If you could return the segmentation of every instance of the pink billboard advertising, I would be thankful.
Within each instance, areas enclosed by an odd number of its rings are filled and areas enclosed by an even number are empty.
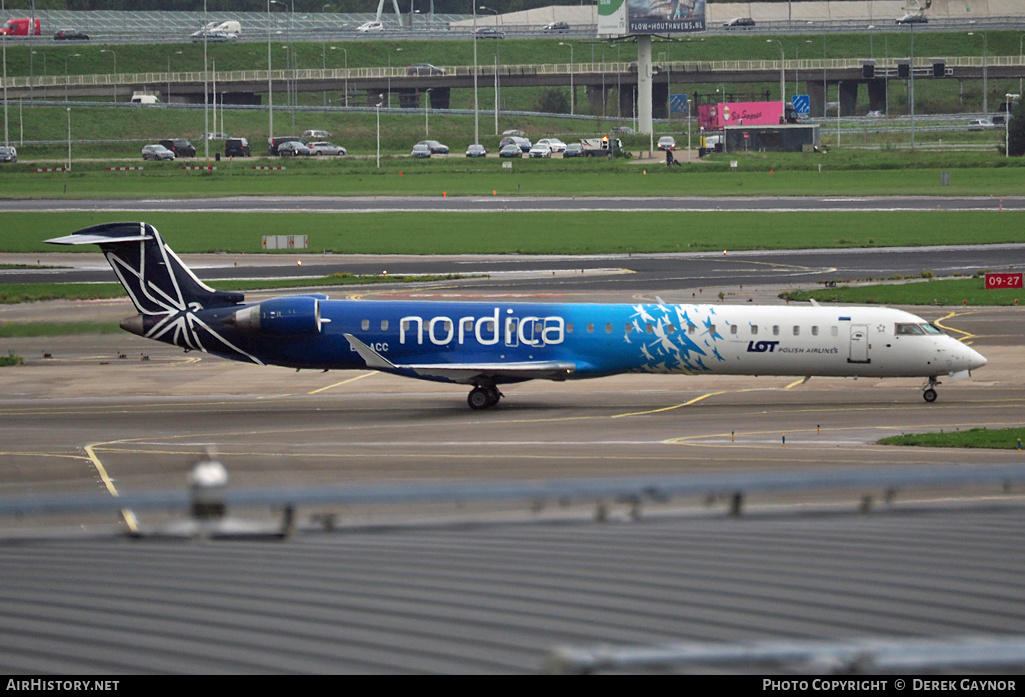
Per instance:
[[[699,105],[698,110],[699,126],[707,130],[719,130],[726,126],[755,125],[778,125],[784,121],[783,102],[729,102],[723,103]]]

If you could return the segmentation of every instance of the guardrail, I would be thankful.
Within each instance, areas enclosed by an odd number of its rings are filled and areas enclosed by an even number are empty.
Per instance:
[[[206,80],[219,83],[248,82],[267,83],[268,70],[246,70],[242,71],[217,71],[157,72],[54,76],[8,77],[6,88],[136,85],[197,84]],[[406,66],[379,67],[278,70],[271,71],[271,80],[331,80],[417,77],[427,80],[444,76],[408,76]],[[631,74],[631,64],[624,62],[577,62],[564,64],[515,64],[498,66],[498,75],[534,75]],[[734,60],[730,61],[687,61],[655,62],[663,72],[678,73],[735,71],[739,72],[780,71],[780,60]],[[867,61],[874,61],[878,67],[908,59],[893,56],[888,58],[805,58],[783,61],[783,70],[790,71],[859,69]],[[1025,67],[1025,60],[1020,56],[966,56],[942,59],[948,67],[992,68],[1007,67]],[[473,66],[441,66],[449,76],[473,76]],[[914,66],[924,68],[931,67],[937,57],[915,57]],[[492,63],[476,67],[478,76],[493,76],[496,68]]]

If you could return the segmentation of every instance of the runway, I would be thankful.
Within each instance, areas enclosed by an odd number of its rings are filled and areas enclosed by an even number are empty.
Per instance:
[[[675,197],[613,197],[452,196],[372,196],[333,197],[313,196],[242,196],[189,199],[188,210],[202,212],[258,211],[263,212],[294,212],[299,208],[305,212],[398,212],[563,211],[896,211],[956,210],[977,211],[1022,210],[1025,206],[1025,196],[994,197],[990,196],[833,196]],[[22,199],[18,200],[0,200],[0,211],[100,211],[123,212],[182,212],[182,201],[174,199]]]

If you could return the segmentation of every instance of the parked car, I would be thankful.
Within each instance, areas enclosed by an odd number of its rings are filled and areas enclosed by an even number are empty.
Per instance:
[[[90,40],[89,36],[83,32],[75,29],[61,29],[54,34],[54,40]]]
[[[541,144],[547,145],[553,152],[563,152],[567,147],[565,143],[559,139],[555,138],[545,138],[537,141],[534,145]]]
[[[310,149],[305,143],[298,141],[287,141],[278,145],[278,156],[285,156],[295,157],[299,156],[308,156],[312,154]]]
[[[516,136],[507,136],[500,142],[499,147],[501,148],[509,144],[513,144],[520,148],[522,152],[528,152],[532,146],[531,141],[525,138]]]
[[[560,21],[546,24],[541,27],[542,32],[551,33],[566,33],[571,29],[567,22]]]
[[[251,148],[246,138],[230,138],[225,141],[225,157],[247,157],[251,156]]]
[[[379,21],[369,21],[357,27],[356,31],[360,33],[382,32],[384,29],[383,23]]]
[[[903,25],[923,23],[928,23],[927,17],[921,13],[908,13],[896,19],[894,24]]]
[[[278,155],[278,147],[283,143],[293,141],[297,141],[305,144],[306,140],[304,138],[297,136],[281,136],[268,139],[268,154],[273,155]]]
[[[531,147],[528,152],[528,156],[532,158],[550,158],[552,153],[551,149],[547,144],[543,144],[539,142]]]
[[[142,147],[142,158],[144,161],[171,160],[175,160],[175,153],[161,144],[150,144]]]
[[[18,161],[16,148],[12,146],[0,146],[0,162],[6,162],[15,163]]]
[[[445,70],[443,69],[428,63],[415,63],[407,67],[407,75],[416,75],[420,76],[425,75],[445,75]]]
[[[448,146],[443,144],[436,140],[425,140],[420,142],[420,144],[424,144],[428,146],[432,154],[448,154],[450,150]]]
[[[465,155],[471,158],[486,157],[487,151],[485,147],[479,144],[472,144],[467,147]]]
[[[974,131],[989,130],[998,128],[999,126],[989,119],[975,119],[969,123],[968,128],[969,131]]]
[[[325,155],[346,156],[348,151],[345,148],[326,141],[317,141],[307,144],[313,156]]]
[[[476,31],[477,38],[505,39],[505,33],[492,27],[479,27]]]
[[[524,131],[516,129],[512,129],[503,131],[502,136],[509,136],[526,137],[526,133]]]
[[[417,158],[430,158],[432,154],[430,147],[425,142],[418,142],[413,148],[411,152],[411,156]]]
[[[723,23],[723,27],[727,29],[749,29],[755,26],[755,21],[749,17],[735,17]]]
[[[311,129],[313,130],[307,130],[303,132],[302,137],[305,140],[322,140],[333,137],[333,133],[323,130]]]
[[[172,151],[176,157],[196,157],[196,149],[189,140],[182,138],[160,140],[159,144]]]
[[[230,137],[227,133],[221,132],[209,132],[201,135],[201,140],[224,140]]]
[[[660,137],[657,143],[657,149],[663,151],[670,150],[674,150],[676,145],[675,139],[671,136],[664,136]]]
[[[515,144],[511,143],[502,147],[499,152],[499,158],[521,158],[524,152]]]
[[[565,150],[563,153],[563,158],[580,157],[584,156],[582,144],[578,143],[572,143],[567,145]]]

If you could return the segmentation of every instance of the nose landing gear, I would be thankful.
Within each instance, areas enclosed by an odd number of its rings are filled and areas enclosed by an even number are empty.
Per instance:
[[[503,395],[495,385],[478,385],[469,393],[467,401],[471,409],[480,410],[495,406]]]
[[[934,376],[929,378],[927,384],[923,386],[923,397],[926,402],[931,403],[937,399],[937,394],[935,387],[941,384]]]

